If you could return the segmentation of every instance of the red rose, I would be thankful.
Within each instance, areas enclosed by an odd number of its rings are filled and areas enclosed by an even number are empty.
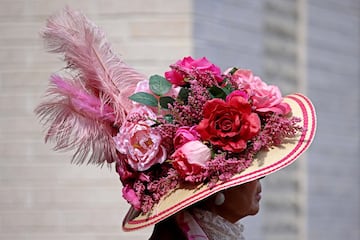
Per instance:
[[[251,106],[246,99],[239,95],[233,95],[226,101],[219,99],[212,99],[205,104],[203,112],[204,118],[199,124],[196,129],[200,135],[202,140],[208,141],[212,144],[221,148],[226,151],[238,153],[247,148],[247,141],[257,135],[260,130],[260,117],[255,113],[251,112]]]

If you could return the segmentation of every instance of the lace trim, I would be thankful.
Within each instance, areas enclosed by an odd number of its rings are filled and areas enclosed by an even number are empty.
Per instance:
[[[198,223],[204,231],[210,240],[226,239],[227,240],[245,240],[243,235],[244,227],[240,222],[232,223],[226,220],[220,216],[209,211],[203,210],[202,209],[194,208],[191,212],[194,217]]]

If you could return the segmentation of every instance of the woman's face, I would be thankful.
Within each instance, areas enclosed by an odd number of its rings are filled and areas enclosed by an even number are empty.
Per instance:
[[[221,206],[216,206],[214,210],[221,216],[229,221],[233,223],[246,216],[250,215],[254,215],[258,213],[259,209],[259,204],[261,197],[260,192],[261,194],[261,185],[260,180],[256,180],[228,189],[223,192],[225,196],[225,201]]]

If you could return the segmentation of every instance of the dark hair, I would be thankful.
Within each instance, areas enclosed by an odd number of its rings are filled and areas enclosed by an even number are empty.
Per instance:
[[[177,225],[176,221],[173,216],[168,218],[158,223],[154,226],[154,229],[152,234],[149,240],[185,240],[187,239],[185,235],[178,225]]]

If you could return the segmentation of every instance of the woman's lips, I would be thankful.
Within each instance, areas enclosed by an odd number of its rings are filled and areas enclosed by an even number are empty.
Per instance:
[[[259,201],[261,200],[261,191],[257,193],[256,196],[256,200]]]

